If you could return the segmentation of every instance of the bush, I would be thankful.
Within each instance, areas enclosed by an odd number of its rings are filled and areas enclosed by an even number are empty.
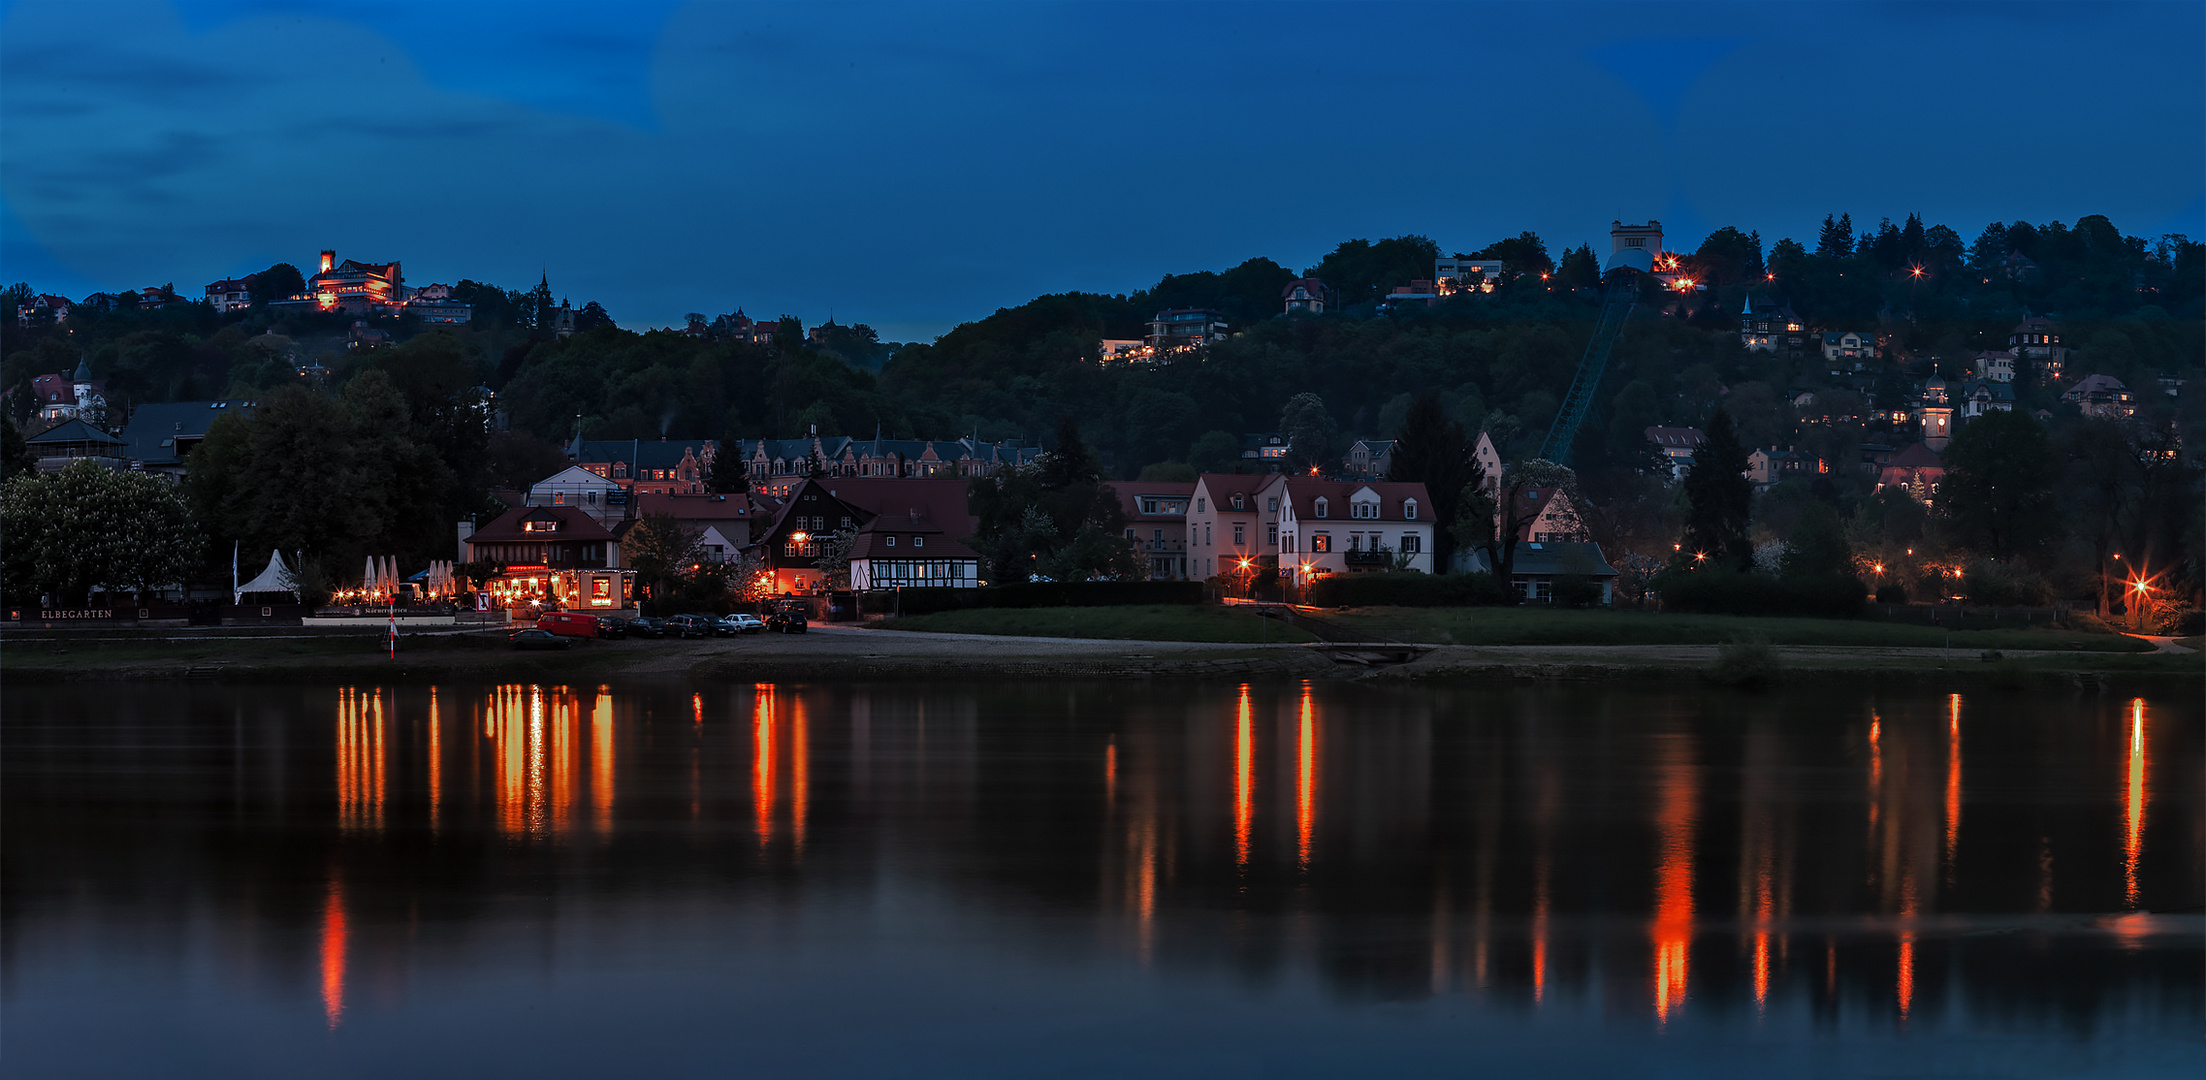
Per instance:
[[[1757,635],[1720,646],[1715,660],[1706,673],[1709,680],[1720,684],[1752,688],[1766,685],[1781,675],[1783,665],[1765,636]]]
[[[2198,609],[2191,609],[2168,607],[2160,610],[2150,619],[2150,629],[2152,634],[2179,637],[2196,636],[2206,631],[2206,613]]]
[[[903,615],[924,615],[943,611],[985,608],[1084,607],[1147,605],[1192,605],[1204,602],[1203,583],[1183,581],[1129,581],[1125,582],[1090,582],[1024,583],[973,589],[928,588],[902,590],[901,609]],[[861,600],[863,614],[883,614],[897,609],[896,595],[886,590],[864,594]]]
[[[2038,606],[2051,602],[2053,592],[2043,576],[2014,565],[1985,559],[1967,565],[1963,582],[1965,594],[1971,603],[1989,606]]]
[[[1323,607],[1384,606],[1428,607],[1511,604],[1513,598],[1491,573],[1433,575],[1403,572],[1399,573],[1336,574],[1319,578],[1309,587],[1308,604]]]
[[[2071,610],[2064,615],[2067,628],[2081,632],[2114,635],[2122,632],[2093,613],[2079,610]]]
[[[1657,576],[1652,584],[1666,610],[1689,613],[1752,615],[1797,615],[1831,618],[1854,618],[1862,613],[1868,590],[1858,578],[1834,574],[1781,579],[1764,574],[1716,568],[1689,569],[1672,568]]]
[[[1895,581],[1878,588],[1875,594],[1875,602],[1882,604],[1908,604],[1908,593],[1905,584]]]

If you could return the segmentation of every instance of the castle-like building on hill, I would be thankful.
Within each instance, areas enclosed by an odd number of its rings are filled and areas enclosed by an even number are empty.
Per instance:
[[[392,316],[411,313],[426,323],[463,324],[471,320],[471,305],[453,298],[449,285],[433,284],[416,290],[405,285],[400,262],[370,263],[348,259],[339,264],[334,249],[320,252],[317,272],[307,279],[305,291],[271,303],[270,308],[340,312],[360,316]]]

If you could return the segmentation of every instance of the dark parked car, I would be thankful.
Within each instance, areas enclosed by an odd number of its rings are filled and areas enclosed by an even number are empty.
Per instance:
[[[555,634],[546,630],[530,628],[517,631],[509,636],[509,642],[517,649],[544,649],[559,650],[568,648],[573,640],[570,636]]]
[[[766,621],[766,628],[779,633],[807,633],[807,619],[801,611],[786,610],[773,613]]]
[[[684,639],[694,637],[711,637],[714,633],[714,625],[712,621],[701,615],[677,615],[666,620],[665,633]]]
[[[628,636],[635,637],[661,638],[666,636],[666,620],[654,618],[648,615],[639,615],[628,621]]]
[[[605,639],[622,638],[626,637],[628,632],[627,621],[616,616],[599,616],[597,620],[598,636]]]

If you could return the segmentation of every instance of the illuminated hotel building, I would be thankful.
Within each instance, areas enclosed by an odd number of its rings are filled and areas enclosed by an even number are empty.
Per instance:
[[[410,310],[427,322],[458,324],[471,321],[471,305],[452,299],[448,286],[434,285],[418,290],[406,287],[399,262],[369,263],[348,259],[338,263],[334,249],[320,252],[317,272],[307,279],[305,291],[288,298],[270,303],[271,308],[306,309],[343,312],[358,316],[394,316]]]
[[[499,608],[540,604],[574,610],[613,610],[631,607],[634,571],[621,568],[618,537],[582,508],[570,506],[525,506],[508,511],[463,538],[469,560],[492,562],[506,569],[484,587]]]

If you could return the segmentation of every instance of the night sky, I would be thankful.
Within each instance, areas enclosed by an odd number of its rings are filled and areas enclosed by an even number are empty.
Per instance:
[[[1554,250],[1604,238],[1611,219],[1662,219],[1676,248],[1723,224],[1809,240],[1825,213],[1851,212],[1858,227],[1916,212],[1971,239],[1988,221],[2107,215],[2131,235],[2206,234],[2206,4],[1764,4],[929,4],[571,3],[0,0],[0,276],[71,296],[175,281],[180,292],[281,260],[306,268],[322,247],[365,260],[402,259],[409,284],[472,278],[523,288],[547,272],[557,296],[600,301],[625,326],[667,324],[692,311],[869,323],[893,340],[921,339],[1048,291],[1131,291],[1169,272],[1223,268],[1260,254],[1301,270],[1343,239],[1419,233],[1464,252],[1530,228]]]

